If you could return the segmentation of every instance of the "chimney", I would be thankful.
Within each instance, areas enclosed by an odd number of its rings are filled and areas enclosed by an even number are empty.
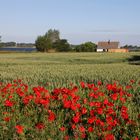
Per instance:
[[[108,40],[108,44],[110,44],[110,40]]]

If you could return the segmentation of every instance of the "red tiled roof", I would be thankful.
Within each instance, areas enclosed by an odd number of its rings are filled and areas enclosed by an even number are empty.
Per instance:
[[[117,49],[119,46],[119,42],[113,42],[107,41],[109,42],[98,42],[98,46],[97,49]]]

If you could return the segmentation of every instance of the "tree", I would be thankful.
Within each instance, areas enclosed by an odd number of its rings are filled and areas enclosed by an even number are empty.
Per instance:
[[[53,44],[57,42],[59,42],[60,39],[59,34],[60,34],[59,31],[54,29],[55,30],[50,29],[50,31],[49,29],[47,33],[46,31],[46,34],[42,36],[40,36],[36,39],[35,44],[36,47],[38,51],[47,52],[48,50],[53,48]]]
[[[71,50],[70,46],[66,39],[62,39],[58,41],[53,44],[53,48],[57,50],[58,51],[62,52],[66,52]]]
[[[86,42],[80,45],[78,45],[75,47],[75,51],[80,52],[95,52],[97,48],[97,45],[91,42]]]
[[[46,38],[47,38],[52,42],[50,43],[54,43],[60,40],[60,36],[59,38],[60,34],[59,31],[54,29],[54,30],[50,29],[51,30],[47,30],[49,31],[45,34]]]
[[[36,46],[36,48],[38,51],[45,52],[48,50],[48,44],[47,40],[45,36],[38,36],[35,42]]]
[[[91,42],[87,42],[82,45],[85,52],[95,52],[97,47],[97,45]]]
[[[81,45],[75,45],[75,51],[78,52],[82,52]]]
[[[0,47],[2,47],[1,39],[2,37],[0,35]]]
[[[4,47],[15,47],[16,46],[16,42],[3,42],[2,45]]]

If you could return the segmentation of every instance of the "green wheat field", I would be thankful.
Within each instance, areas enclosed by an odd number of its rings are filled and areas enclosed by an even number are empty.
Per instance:
[[[135,60],[133,61],[134,56],[135,57],[139,57],[140,53],[5,53],[1,53],[0,56],[0,80],[3,82],[10,82],[14,80],[15,79],[21,79],[25,81],[26,83],[30,84],[44,84],[47,82],[52,82],[54,87],[56,83],[57,84],[61,86],[65,85],[67,83],[71,82],[76,82],[80,80],[88,81],[91,80],[95,80],[93,81],[99,80],[112,81],[117,80],[123,83],[131,79],[138,81],[140,80],[140,69],[139,65],[135,65]]]

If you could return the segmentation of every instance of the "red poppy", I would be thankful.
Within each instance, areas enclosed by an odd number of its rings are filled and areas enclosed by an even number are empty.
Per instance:
[[[15,128],[16,128],[16,132],[19,134],[22,134],[23,132],[23,128],[25,128],[21,125],[16,125]]]
[[[67,134],[65,137],[64,135],[64,140],[69,140],[69,136]]]
[[[103,108],[97,108],[97,113],[101,115],[102,113],[103,115]]]
[[[5,116],[4,121],[8,122],[12,119],[10,117],[6,117]]]
[[[88,118],[88,123],[91,124],[95,122],[96,118],[94,117],[90,118]]]
[[[47,106],[49,104],[49,100],[47,99],[40,99],[40,104],[45,105],[43,106]]]
[[[79,115],[74,116],[72,119],[74,122],[74,123],[78,123],[80,120],[80,119]]]
[[[80,83],[80,84],[82,88],[85,88],[85,84],[82,80]]]
[[[87,110],[84,106],[81,110],[82,115],[83,114],[86,114],[87,112]]]
[[[107,98],[106,99],[105,98],[103,102],[105,106],[106,105],[109,103],[109,102]]]
[[[71,104],[71,108],[70,106],[71,110],[73,110],[73,111],[77,110],[77,106],[75,104]]]
[[[131,89],[133,87],[131,85],[127,85],[126,88],[127,89]]]
[[[71,124],[73,125],[71,126],[73,130],[76,129],[76,125],[75,124]]]
[[[99,86],[103,84],[102,83],[101,81],[97,81],[99,82],[97,83]]]
[[[94,128],[93,130],[93,127],[89,127],[88,130],[88,132],[93,132]]]
[[[49,111],[49,114],[48,119],[50,122],[54,121],[56,117],[55,113],[54,113],[51,111]]]
[[[84,98],[83,101],[84,104],[88,103],[87,102],[87,98]]]
[[[86,138],[86,135],[84,131],[81,135],[81,138],[84,139]]]
[[[127,102],[126,101],[126,99],[122,97],[120,97],[120,101],[123,103]]]
[[[21,97],[24,96],[24,92],[20,89],[22,88],[17,88],[16,90],[17,94]]]
[[[107,84],[106,88],[108,89],[106,90],[110,90],[109,91],[113,89],[112,84]]]
[[[14,106],[13,105],[13,104],[10,100],[6,100],[5,102],[5,106],[10,107]]]
[[[132,79],[131,78],[130,82],[133,83],[136,81]]]
[[[63,102],[64,108],[70,108],[71,106],[71,101],[70,100],[66,100]]]
[[[136,136],[134,140],[139,140],[138,136],[137,138]]]
[[[85,132],[86,128],[85,130],[84,126],[80,126],[79,129],[80,132]]]
[[[115,140],[115,138],[113,134],[108,134],[105,136],[105,140]]]
[[[121,112],[121,117],[124,119],[128,119],[128,116],[127,109],[128,111],[127,107],[123,106],[122,105]]]
[[[63,125],[60,129],[60,131],[65,131],[66,129]]]
[[[118,97],[118,94],[116,93],[112,94],[110,96],[112,100],[116,101]]]
[[[34,126],[39,130],[41,130],[45,128],[45,125],[42,123],[38,123]]]

